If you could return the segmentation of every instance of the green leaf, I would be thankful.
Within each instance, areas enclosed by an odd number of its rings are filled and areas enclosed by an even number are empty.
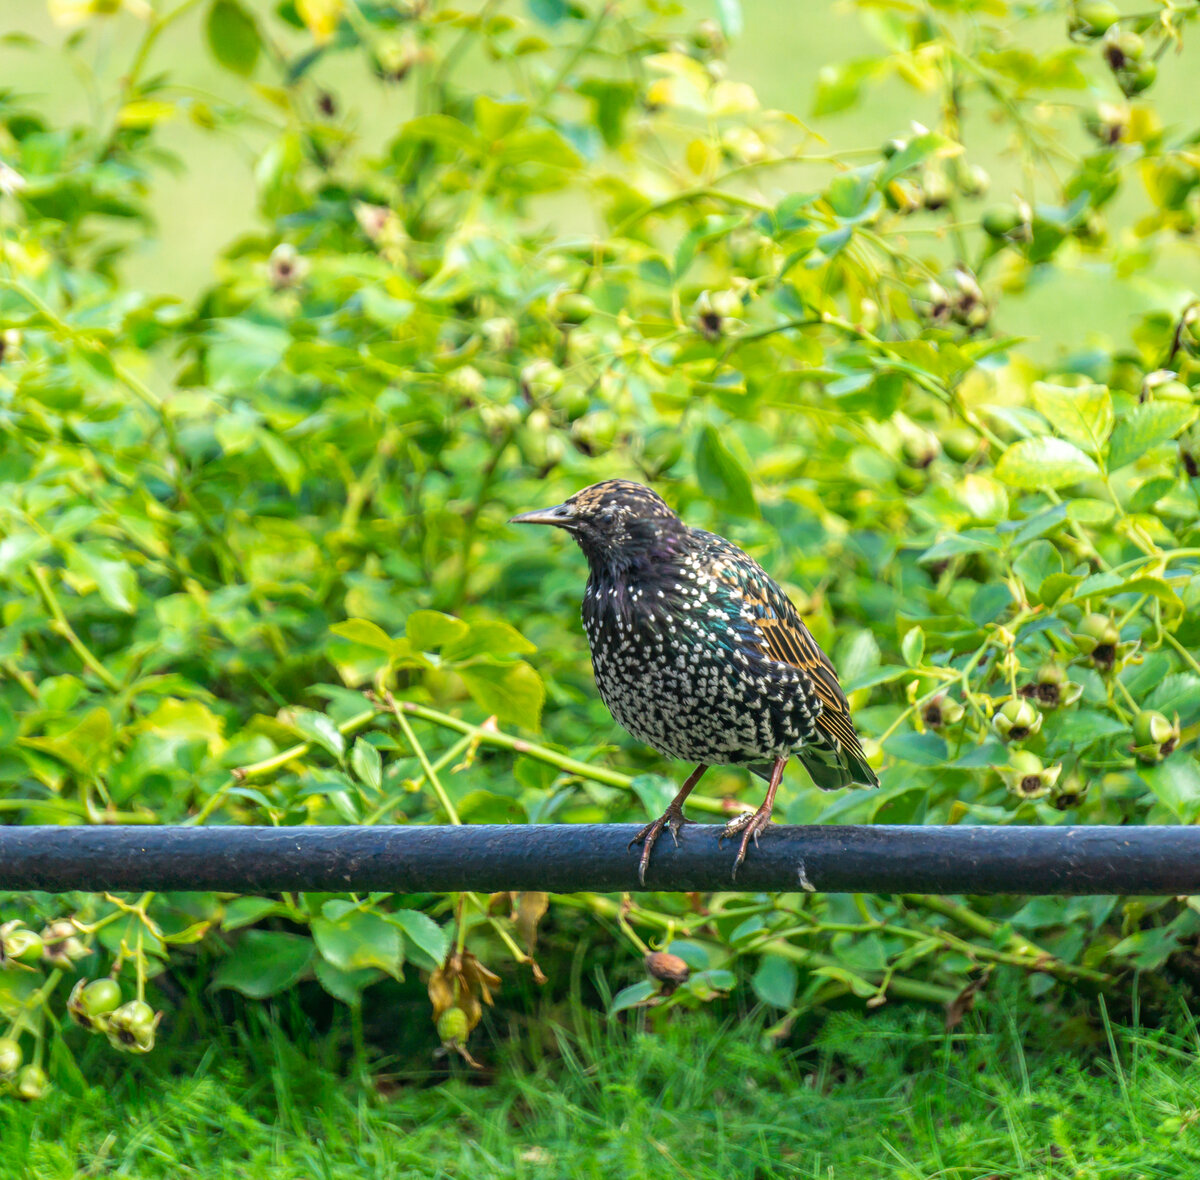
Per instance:
[[[510,722],[533,730],[540,727],[541,713],[545,698],[545,689],[540,676],[527,662],[520,661],[507,664],[476,663],[460,669],[459,673],[473,699],[488,713],[494,715],[502,722]]]
[[[379,913],[353,909],[333,917],[324,916],[313,919],[311,925],[314,941],[323,958],[342,971],[355,971],[371,968],[379,969],[394,977],[400,976],[403,959],[403,943],[399,931]]]
[[[334,634],[351,642],[392,654],[397,650],[397,642],[376,624],[364,619],[350,619],[332,625],[329,630]]]
[[[795,963],[783,956],[767,953],[762,957],[758,968],[751,981],[754,992],[762,1002],[777,1008],[790,1009],[795,1000],[798,983],[798,972]]]
[[[308,971],[316,952],[311,938],[289,933],[253,930],[246,932],[214,972],[210,989],[230,989],[254,999],[263,999],[286,990],[299,981]]]
[[[416,910],[400,909],[386,915],[388,921],[403,931],[406,940],[417,953],[409,955],[417,965],[433,971],[443,963],[450,948],[450,942],[448,932],[426,914]]]
[[[1062,559],[1057,549],[1049,542],[1044,539],[1037,539],[1022,548],[1013,562],[1013,570],[1027,590],[1035,594],[1049,577],[1062,573]]]
[[[99,596],[106,604],[123,613],[135,614],[139,595],[138,582],[133,569],[128,562],[109,560],[90,546],[82,545],[68,548],[68,568],[74,573],[94,583]]]
[[[650,980],[644,980],[628,986],[617,993],[611,1000],[608,1011],[610,1017],[624,1010],[640,1005],[658,993],[658,988],[655,982]]]
[[[727,38],[734,39],[740,36],[743,30],[743,17],[741,0],[715,0],[718,21],[723,32]]]
[[[925,647],[925,637],[923,631],[918,625],[907,631],[901,643],[901,653],[908,666],[914,668],[920,665],[924,655]]]
[[[17,740],[20,746],[36,750],[55,758],[89,780],[101,769],[112,737],[112,722],[108,711],[100,706],[88,711],[79,723],[64,733],[53,737],[22,737]]]
[[[354,744],[350,759],[350,766],[355,775],[366,785],[378,792],[382,787],[382,760],[378,749],[363,737],[359,737]]]
[[[215,0],[208,12],[205,29],[208,46],[214,57],[224,68],[244,77],[252,73],[260,52],[260,40],[255,20],[242,4],[232,0]]]
[[[714,426],[706,424],[698,434],[695,450],[696,478],[705,494],[715,502],[741,515],[752,516],[759,515],[750,477],[723,441]]]
[[[286,907],[273,899],[258,897],[240,897],[229,902],[225,907],[220,923],[221,929],[229,932],[254,924],[268,916],[287,913]]]
[[[1192,824],[1200,817],[1200,768],[1191,757],[1176,755],[1155,766],[1140,769],[1138,773],[1162,804],[1177,817],[1181,823]]]
[[[385,977],[384,972],[374,968],[346,971],[334,966],[325,958],[319,958],[313,963],[314,974],[319,983],[330,995],[352,1008],[362,1004],[362,990]]]
[[[459,638],[447,642],[442,649],[442,658],[448,662],[463,661],[482,655],[523,655],[537,651],[535,646],[510,624],[495,620],[471,623],[468,632]]]
[[[332,719],[325,714],[308,709],[296,709],[291,711],[291,725],[303,735],[305,739],[325,750],[340,761],[345,754],[345,739]]]
[[[878,988],[863,977],[841,967],[825,966],[815,969],[811,974],[836,980],[846,985],[853,994],[861,998],[869,998],[877,993]]]
[[[468,624],[462,620],[441,612],[430,610],[419,610],[408,616],[406,628],[406,635],[415,648],[422,651],[427,651],[439,649],[446,645],[465,639],[469,631]]]
[[[1032,388],[1034,405],[1047,420],[1054,431],[1075,445],[1093,454],[1099,454],[1113,427],[1113,407],[1109,389],[1105,385],[1091,384],[1075,387],[1062,386],[1045,382],[1035,382]]]
[[[305,470],[303,462],[294,449],[278,435],[268,430],[259,430],[257,437],[260,445],[290,493],[294,496],[299,492]]]
[[[1127,731],[1126,725],[1110,715],[1096,711],[1076,708],[1067,713],[1058,724],[1052,723],[1051,735],[1055,741],[1075,752],[1082,752],[1096,742]]]
[[[481,94],[476,97],[474,105],[475,124],[480,136],[486,141],[493,142],[499,140],[520,125],[528,114],[530,109],[527,103],[517,100],[499,101],[485,94]]]
[[[935,766],[944,764],[948,756],[948,752],[945,740],[939,735],[931,732],[919,733],[908,731],[901,731],[891,736],[884,744],[884,750],[892,757],[921,766]]]
[[[1195,420],[1197,413],[1196,407],[1177,402],[1164,401],[1143,403],[1135,406],[1116,424],[1109,447],[1109,467],[1114,470],[1137,460],[1150,449],[1176,436]]]
[[[1028,490],[1035,490],[1068,486],[1099,474],[1099,469],[1095,462],[1070,442],[1050,436],[1020,440],[1009,447],[1001,457],[996,467],[996,476],[1010,485]]]

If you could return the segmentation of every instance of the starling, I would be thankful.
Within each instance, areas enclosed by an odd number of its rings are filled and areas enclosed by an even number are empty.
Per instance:
[[[725,827],[720,841],[742,833],[733,874],[745,859],[748,843],[767,827],[785,764],[795,753],[818,787],[879,786],[849,716],[849,705],[833,667],[782,590],[751,557],[720,536],[687,526],[656,492],[632,481],[610,480],[587,487],[556,506],[514,516],[513,523],[554,525],[574,535],[590,566],[582,613],[600,696],[623,727],[664,755],[698,764],[662,816],[640,831],[632,843],[643,845],[638,875],[642,880],[655,842],[665,826],[678,844],[685,800],[710,764],[744,765],[769,781],[765,800],[757,812],[737,817]]]

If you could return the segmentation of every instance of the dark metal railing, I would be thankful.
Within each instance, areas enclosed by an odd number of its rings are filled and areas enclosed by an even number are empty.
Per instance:
[[[220,891],[224,892],[534,890],[551,892],[669,890],[709,890],[977,894],[1200,894],[1200,827],[858,826],[773,826],[750,851],[734,882],[731,877],[735,845],[718,846],[719,825],[687,826],[677,849],[667,834],[656,845],[643,887],[637,880],[638,851],[627,848],[637,825],[314,827],[0,826],[0,891]]]

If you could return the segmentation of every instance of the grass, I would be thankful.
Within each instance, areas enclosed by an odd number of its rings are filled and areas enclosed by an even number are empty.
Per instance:
[[[758,1014],[721,1021],[711,1012],[640,1015],[611,1022],[577,1006],[569,1015],[573,1031],[549,1021],[509,1029],[476,1049],[491,1064],[481,1076],[443,1058],[383,1062],[371,1085],[348,1082],[339,1038],[287,1027],[294,1021],[249,1008],[206,1050],[164,1052],[147,1059],[114,1058],[89,1041],[84,1066],[91,1083],[57,1090],[35,1106],[0,1099],[0,1176],[54,1180],[87,1176],[302,1180],[398,1180],[451,1177],[766,1180],[776,1177],[853,1180],[1177,1179],[1200,1169],[1200,1032],[1186,1011],[1163,1028],[1112,1027],[1102,1006],[1068,1020],[993,1001],[990,1011],[947,1033],[939,1013],[914,1008],[835,1014],[782,1048],[765,1042]]]

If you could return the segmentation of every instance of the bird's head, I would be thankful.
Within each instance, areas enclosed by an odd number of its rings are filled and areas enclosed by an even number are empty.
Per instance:
[[[511,518],[510,523],[550,525],[564,529],[574,536],[592,565],[627,565],[645,555],[652,555],[665,541],[685,528],[678,516],[656,492],[635,482],[624,480],[608,480],[583,489],[557,505],[520,514]]]

